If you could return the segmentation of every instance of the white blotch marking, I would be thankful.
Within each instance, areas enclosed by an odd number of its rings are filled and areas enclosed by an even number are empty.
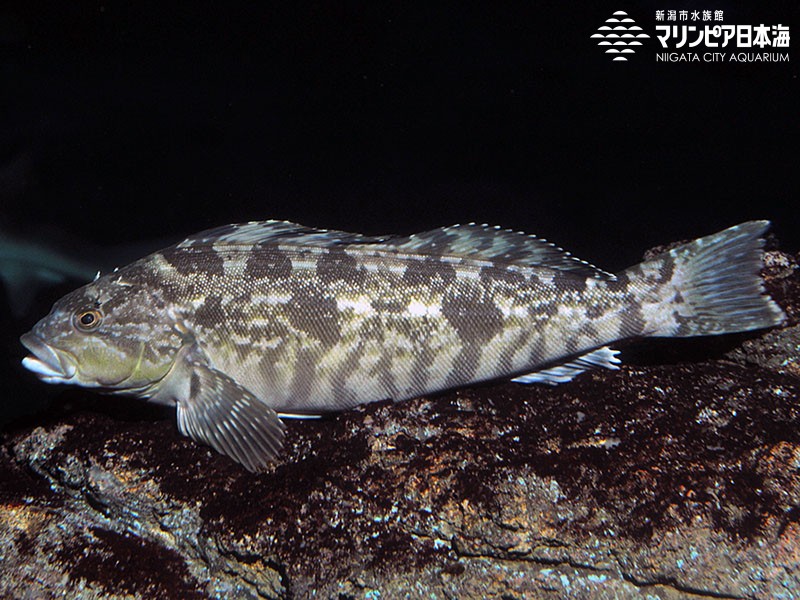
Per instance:
[[[318,257],[314,256],[309,257],[305,256],[292,256],[291,261],[293,269],[307,270],[316,268],[317,262]]]
[[[205,301],[206,297],[205,295],[200,295],[202,296],[197,296],[190,299],[189,300],[190,305],[195,309],[199,308]]]
[[[341,311],[351,310],[356,314],[369,314],[374,310],[368,297],[364,296],[359,296],[354,299],[350,298],[339,298],[336,300],[337,304],[337,309]]]
[[[548,287],[553,285],[554,276],[556,271],[549,269],[540,268],[531,271],[531,274],[535,275],[538,279],[541,286],[544,287]]]
[[[527,306],[515,305],[511,298],[503,297],[496,298],[496,306],[501,312],[504,318],[507,319],[513,317],[524,319],[529,317],[528,308]]]
[[[652,280],[657,280],[660,276],[661,266],[661,262],[657,261],[647,263],[649,262],[641,263],[639,266],[643,277],[645,281]]]
[[[223,270],[226,276],[231,277],[239,276],[244,271],[245,261],[242,260],[240,256],[233,258],[223,258]]]
[[[455,270],[456,274],[456,278],[460,280],[475,281],[480,281],[480,273],[478,269],[470,268],[465,266],[460,268],[458,266]]]
[[[425,304],[417,300],[412,300],[406,310],[407,314],[413,317],[436,316],[441,315],[441,307],[437,304]]]
[[[385,268],[391,273],[401,277],[405,274],[406,266],[404,263],[391,261],[392,262],[388,262]]]
[[[279,347],[284,341],[282,338],[278,337],[273,337],[275,338],[257,340],[251,344],[257,348],[264,349],[274,349]]]
[[[576,306],[560,305],[557,312],[558,316],[570,321],[578,325],[582,325],[590,320],[586,316],[586,311],[584,307],[580,306]]]
[[[251,304],[283,305],[291,302],[291,295],[286,293],[281,294],[281,293],[274,292],[268,295],[252,295]]]

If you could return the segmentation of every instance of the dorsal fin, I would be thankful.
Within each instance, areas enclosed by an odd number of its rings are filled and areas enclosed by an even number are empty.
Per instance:
[[[539,266],[564,271],[568,271],[600,279],[612,280],[617,278],[612,274],[601,270],[589,263],[579,259],[555,245],[533,235],[502,229],[498,226],[480,225],[472,223],[465,225],[454,225],[408,236],[388,239],[385,244],[401,251],[434,255],[455,255],[481,260],[488,260],[527,266]]]
[[[228,225],[207,230],[191,236],[176,246],[180,248],[208,245],[267,244],[283,243],[321,247],[344,245],[356,246],[361,245],[370,246],[379,245],[394,251],[435,256],[448,255],[527,266],[539,266],[569,272],[599,279],[614,280],[615,276],[573,256],[559,247],[535,236],[491,226],[472,223],[465,225],[455,225],[406,236],[370,236],[334,230],[315,229],[285,221],[271,220]]]
[[[269,220],[227,225],[203,231],[187,238],[178,244],[178,248],[216,244],[251,244],[294,243],[299,245],[318,246],[328,246],[344,244],[358,244],[379,243],[384,241],[387,237],[374,237],[334,230],[316,229],[285,221]]]

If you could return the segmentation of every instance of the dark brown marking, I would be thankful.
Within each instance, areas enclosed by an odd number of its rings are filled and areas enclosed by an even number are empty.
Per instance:
[[[358,335],[359,339],[378,341],[383,342],[385,338],[384,334],[386,330],[386,326],[383,321],[380,315],[370,315],[361,322],[357,335]]]
[[[190,398],[195,398],[199,395],[200,389],[200,378],[198,374],[193,371],[190,378]]]
[[[415,356],[411,371],[411,382],[410,380],[411,394],[414,396],[422,395],[427,389],[427,384],[431,370],[431,366],[434,364],[437,353],[431,349],[429,345],[424,343],[417,343],[418,351]]]
[[[257,368],[259,378],[265,383],[265,389],[274,389],[279,382],[279,375],[276,368],[276,364],[286,357],[286,350],[282,343],[278,343],[274,348],[263,347],[258,349],[259,358]],[[252,346],[247,346],[249,352],[252,352]]]
[[[363,353],[361,344],[359,344],[349,350],[345,359],[337,370],[332,379],[332,388],[333,396],[332,400],[337,407],[342,409],[351,407],[357,404],[357,398],[355,392],[347,387],[346,383],[348,378],[357,368]]]
[[[481,345],[470,344],[463,347],[456,358],[453,366],[453,370],[449,373],[445,383],[446,387],[460,386],[470,382],[474,379],[481,353]]]
[[[252,347],[250,343],[238,343],[234,344],[233,349],[237,356],[240,361],[244,361],[246,359],[251,355],[252,351]]]
[[[442,300],[442,313],[461,338],[468,343],[484,343],[489,341],[497,334],[502,331],[503,323],[503,315],[491,299],[487,299],[478,293],[471,293],[465,292],[462,287],[462,293],[448,293]]]
[[[196,324],[209,329],[218,327],[222,324],[227,324],[227,320],[224,313],[221,303],[221,297],[214,295],[208,295],[203,302],[196,310],[194,316],[194,321]]]
[[[412,286],[416,286],[429,285],[434,278],[439,277],[446,284],[452,283],[455,278],[455,270],[451,265],[443,263],[434,259],[426,260],[413,260],[408,262],[406,269],[403,275],[403,283]]]
[[[579,348],[577,338],[574,334],[563,338],[563,346],[566,350],[568,354],[574,354],[578,352]]]
[[[527,277],[527,281],[529,286],[534,287],[541,287],[542,283],[540,277],[535,273],[530,273]]]
[[[274,247],[265,247],[255,249],[246,262],[244,274],[246,278],[288,278],[292,273],[292,265],[288,256],[284,253]]]
[[[111,277],[133,283],[135,283],[154,288],[160,287],[163,280],[163,276],[158,271],[156,266],[151,258],[137,261],[119,270]]]
[[[364,282],[365,273],[359,269],[358,264],[355,258],[349,255],[341,248],[332,248],[318,259],[316,268],[318,277],[323,284],[329,284],[338,281],[342,281],[352,284],[358,285]]]
[[[620,338],[637,337],[643,334],[645,329],[646,323],[640,308],[637,304],[628,304],[621,314]]]
[[[661,263],[659,271],[659,282],[667,282],[671,280],[674,273],[674,259],[669,255],[665,255],[660,259]]]
[[[230,304],[237,306],[247,306],[251,302],[252,296],[252,290],[249,286],[246,287],[231,300]]]
[[[203,245],[180,248],[172,247],[164,250],[160,253],[168,263],[181,275],[199,274],[224,275],[224,262],[220,254],[210,246]]]
[[[480,278],[483,283],[490,283],[499,281],[512,286],[522,286],[525,282],[525,277],[515,270],[494,266],[480,268]]]
[[[245,335],[249,335],[249,321],[252,313],[246,312],[246,308],[237,303],[229,303],[223,306],[223,313],[224,325],[231,330],[240,332]]]
[[[532,306],[528,307],[528,312],[531,319],[538,320],[544,315],[547,317],[551,317],[558,314],[558,309],[562,302],[557,298],[551,299],[545,303],[538,304],[536,307]]]
[[[341,337],[341,327],[339,319],[339,313],[335,299],[318,293],[312,290],[303,289],[295,293],[287,306],[287,315],[292,325],[299,330],[304,332],[326,345],[331,346],[337,343]]]
[[[397,400],[399,399],[399,391],[397,387],[394,375],[391,370],[392,359],[389,353],[382,353],[379,359],[371,371],[369,376],[377,376],[385,391],[386,398]]]
[[[596,319],[604,315],[608,310],[608,306],[604,304],[599,302],[595,298],[594,302],[586,306],[586,315],[588,319]]]
[[[433,268],[426,261],[414,260],[409,262],[403,275],[403,283],[411,286],[426,285],[435,275]]]
[[[673,317],[678,326],[672,335],[675,337],[686,337],[696,335],[699,333],[712,333],[713,329],[709,325],[708,321],[700,322],[694,317],[679,314],[677,311],[673,311]]]
[[[245,327],[239,333],[246,337],[251,339],[255,337],[262,340],[279,340],[282,342],[290,339],[294,336],[291,329],[280,321],[276,319],[270,319],[270,320],[255,327],[248,329],[248,323],[244,323]],[[258,349],[258,355],[263,356],[269,355],[273,356],[273,362],[278,362],[282,356],[284,356],[285,350],[281,348],[279,343],[278,348],[268,348],[262,347]],[[252,346],[246,346],[251,353],[253,350]]]
[[[527,365],[526,373],[527,372],[543,364],[548,358],[545,353],[544,344],[544,340],[541,334],[535,334],[528,339],[527,345],[529,349]]]
[[[290,406],[303,406],[311,396],[313,383],[316,377],[316,369],[318,361],[318,353],[308,349],[303,349],[298,353],[294,368],[293,378],[290,387],[291,395],[288,401]]]
[[[614,293],[627,292],[630,284],[630,271],[636,267],[634,267],[616,275],[617,279],[606,283],[607,286],[610,292]]]
[[[587,284],[587,278],[584,276],[561,270],[554,270],[553,285],[560,291],[582,293],[586,290]]]
[[[378,312],[399,313],[404,312],[409,302],[393,299],[379,298],[371,301],[371,305],[374,310]]]
[[[598,341],[599,335],[597,330],[593,323],[589,322],[583,325],[579,331],[579,335],[585,336]]]
[[[518,344],[516,341],[503,348],[497,360],[494,370],[495,376],[500,377],[507,375],[512,372],[513,365],[512,364],[512,359],[518,348]],[[522,336],[518,336],[518,340],[522,338]]]

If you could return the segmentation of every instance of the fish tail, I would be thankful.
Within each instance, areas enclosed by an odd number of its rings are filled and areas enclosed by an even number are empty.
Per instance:
[[[778,305],[766,294],[760,274],[764,241],[761,237],[771,223],[767,221],[750,221],[675,248],[656,258],[631,268],[625,272],[629,278],[649,283],[650,304],[645,300],[639,304],[650,309],[642,309],[646,326],[642,328],[645,335],[678,337],[732,333],[772,327],[784,323],[785,315]]]

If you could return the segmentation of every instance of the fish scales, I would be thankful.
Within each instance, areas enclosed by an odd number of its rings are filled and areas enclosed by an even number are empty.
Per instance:
[[[561,383],[590,367],[616,368],[618,360],[608,344],[633,337],[707,335],[773,326],[782,322],[783,313],[764,293],[758,274],[765,221],[746,223],[680,247],[613,276],[533,236],[478,225],[456,226],[406,237],[373,237],[311,229],[288,223],[271,221],[227,226],[199,234],[111,273],[65,297],[21,340],[32,353],[23,363],[47,382],[76,383],[177,406],[179,429],[256,471],[275,457],[284,433],[277,414],[319,414],[382,399],[401,400],[459,386],[506,377],[521,382]]]
[[[187,327],[191,327],[215,367],[232,375],[260,397],[270,397],[273,409],[289,411],[316,411],[347,408],[375,398],[404,399],[429,392],[519,372],[535,364],[600,345],[619,337],[618,311],[609,310],[589,321],[585,306],[622,307],[604,282],[587,290],[583,279],[571,274],[554,282],[549,271],[460,259],[456,265],[419,256],[321,249],[312,251],[286,247],[248,248],[242,252],[208,249],[222,258],[224,268],[208,273],[201,295],[196,295],[198,272],[182,273],[182,266],[154,257],[149,266],[153,277],[171,281],[168,298]],[[279,275],[247,273],[246,263],[260,256],[259,263],[292,264]],[[390,377],[376,382],[375,365],[379,363],[385,353]],[[583,330],[594,322],[611,324],[589,336]],[[518,348],[514,356],[503,356],[508,345]],[[184,256],[186,261],[197,263],[197,254]]]

